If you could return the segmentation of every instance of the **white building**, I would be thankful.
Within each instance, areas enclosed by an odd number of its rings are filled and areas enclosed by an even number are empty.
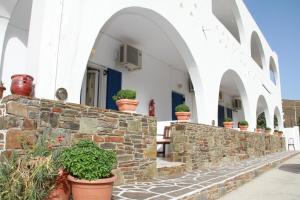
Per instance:
[[[0,37],[1,79],[9,89],[11,75],[23,73],[32,75],[35,79],[35,97],[55,99],[55,91],[62,87],[67,89],[69,102],[80,103],[111,108],[111,96],[114,91],[121,88],[135,89],[140,103],[137,113],[148,114],[148,102],[154,98],[158,121],[172,120],[172,109],[177,102],[184,101],[192,108],[193,122],[220,125],[226,115],[237,121],[244,119],[248,121],[251,129],[255,129],[257,116],[264,112],[269,127],[274,128],[274,114],[278,119],[280,128],[282,128],[282,112],[280,79],[277,55],[270,47],[242,0],[77,0],[0,0]],[[127,44],[140,50],[142,55],[141,69],[130,71],[118,64],[121,44]],[[194,88],[189,87],[189,78]],[[8,89],[4,95],[10,94]]]

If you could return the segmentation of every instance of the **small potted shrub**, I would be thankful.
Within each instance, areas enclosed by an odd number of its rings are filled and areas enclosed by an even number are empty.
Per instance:
[[[243,120],[239,122],[239,127],[241,131],[247,131],[248,127],[248,122],[245,120]]]
[[[278,131],[278,136],[281,137],[283,136],[283,131]]]
[[[71,185],[72,191],[73,200],[86,200],[88,195],[89,199],[93,199],[110,200],[112,196],[112,190],[115,179],[116,181],[116,176],[111,173],[112,170],[117,161],[115,152],[110,150],[106,150],[99,147],[94,143],[86,140],[83,140],[78,143],[73,145],[62,153],[61,160],[63,166],[65,170],[69,173],[68,178]]]
[[[225,118],[223,124],[225,128],[233,128],[233,126],[234,124],[232,119],[230,118]]]
[[[257,125],[256,128],[256,132],[257,134],[261,134],[262,132],[262,127],[259,125]]]
[[[136,113],[136,109],[138,105],[139,101],[137,100],[136,99],[136,92],[132,90],[126,89],[124,90],[120,90],[114,97],[113,95],[113,100],[115,101],[119,111],[124,112],[132,113]]]
[[[189,120],[191,115],[190,108],[185,104],[180,104],[176,106],[175,109],[176,112],[175,113],[176,116],[178,121],[183,121],[181,122],[187,121]]]
[[[265,130],[265,135],[270,136],[268,135],[272,135],[271,134],[272,129],[268,127],[266,127]]]
[[[276,135],[277,136],[279,131],[276,129],[275,129],[273,133],[273,135]]]

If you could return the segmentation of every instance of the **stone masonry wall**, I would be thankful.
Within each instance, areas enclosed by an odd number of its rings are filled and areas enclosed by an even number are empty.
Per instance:
[[[156,119],[152,117],[143,116],[135,114],[130,114],[84,106],[76,104],[66,103],[41,99],[29,98],[18,96],[8,96],[3,99],[0,106],[1,110],[0,125],[0,151],[5,149],[6,151],[17,150],[22,151],[22,147],[21,143],[33,144],[39,136],[45,135],[55,139],[60,136],[68,143],[81,139],[87,139],[95,142],[105,149],[112,149],[116,150],[118,159],[117,169],[113,170],[118,177],[117,184],[128,183],[154,178],[156,174]]]
[[[284,138],[280,138],[274,135],[268,136],[260,135],[249,132],[243,132],[236,130],[191,123],[175,123],[171,125],[171,145],[171,160],[174,161],[186,163],[187,170],[191,170],[211,167],[235,162],[253,157],[259,157],[268,154],[283,151],[285,150]]]

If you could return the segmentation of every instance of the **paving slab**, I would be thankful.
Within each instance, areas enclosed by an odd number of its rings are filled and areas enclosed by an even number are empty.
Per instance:
[[[113,200],[123,199],[124,200],[152,200],[156,199],[160,200],[169,199],[179,200],[182,199],[186,200],[205,199],[217,199],[247,182],[269,169],[276,166],[285,160],[299,153],[300,152],[285,152],[277,153],[254,159],[247,160],[227,166],[218,167],[213,169],[199,170],[184,173],[182,176],[173,178],[168,177],[153,179],[152,181],[142,182],[120,186],[115,186],[113,193]],[[289,170],[295,170],[292,166]]]

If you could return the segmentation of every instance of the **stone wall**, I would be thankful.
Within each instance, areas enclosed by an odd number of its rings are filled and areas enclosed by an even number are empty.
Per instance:
[[[243,132],[236,130],[191,123],[175,123],[171,125],[171,149],[171,160],[174,161],[186,163],[187,170],[191,170],[216,166],[235,162],[253,157],[259,157],[268,154],[286,150],[285,149],[284,139],[274,135],[268,136],[255,134],[250,132]]]
[[[66,103],[55,101],[17,96],[8,96],[2,100],[1,107],[0,128],[0,149],[8,151],[15,150],[22,151],[22,145],[24,142],[30,145],[34,143],[39,136],[45,135],[55,139],[62,136],[67,144],[80,139],[87,139],[95,142],[105,149],[113,149],[117,151],[118,161],[117,167],[114,171],[118,176],[117,184],[128,183],[149,179],[156,177],[156,119],[152,117],[143,116],[135,114],[130,114],[84,106],[76,104]]]

